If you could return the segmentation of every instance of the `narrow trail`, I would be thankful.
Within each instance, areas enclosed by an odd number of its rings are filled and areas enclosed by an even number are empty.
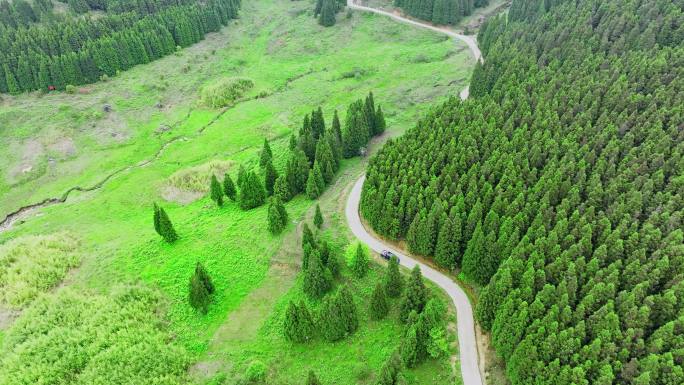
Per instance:
[[[458,336],[461,371],[464,385],[484,385],[479,365],[479,357],[472,306],[464,290],[450,277],[400,252],[368,232],[362,222],[359,213],[359,206],[365,175],[361,175],[352,188],[345,208],[345,212],[348,224],[353,234],[361,241],[365,243],[373,250],[379,253],[387,249],[399,257],[401,265],[411,269],[417,265],[421,268],[423,276],[442,288],[449,296],[456,307]],[[373,8],[354,4],[354,0],[347,0],[348,8],[384,15],[400,22],[442,33],[465,42],[468,46],[477,61],[482,61],[481,53],[473,37],[460,34],[446,28],[442,28],[406,18],[396,14]],[[469,95],[469,89],[467,85],[459,94],[464,101]]]

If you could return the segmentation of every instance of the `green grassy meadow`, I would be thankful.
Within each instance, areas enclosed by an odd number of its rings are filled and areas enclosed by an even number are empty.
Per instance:
[[[284,0],[244,1],[240,19],[194,46],[147,65],[137,67],[103,83],[85,86],[75,94],[55,93],[1,97],[0,108],[0,153],[6,161],[0,164],[0,218],[26,204],[61,195],[72,186],[91,187],[119,169],[99,190],[72,194],[66,203],[47,207],[0,234],[0,244],[26,236],[66,233],[78,239],[81,264],[67,274],[62,285],[87,293],[106,294],[117,284],[139,284],[157,289],[164,299],[163,319],[170,335],[197,363],[189,371],[200,382],[222,373],[236,379],[254,358],[269,364],[272,383],[301,383],[308,368],[314,365],[324,383],[369,383],[402,331],[396,321],[368,322],[364,305],[381,267],[374,266],[371,275],[354,283],[363,324],[357,334],[336,344],[318,343],[292,347],[277,333],[279,317],[289,298],[302,296],[296,276],[299,258],[298,233],[302,218],[309,216],[312,202],[301,195],[285,205],[293,222],[281,236],[271,236],[266,229],[266,206],[244,212],[231,202],[219,209],[206,197],[185,203],[163,199],[172,174],[220,160],[235,178],[239,164],[257,168],[258,153],[264,138],[270,139],[277,169],[282,169],[287,153],[288,134],[298,128],[305,113],[321,105],[328,125],[336,108],[343,122],[346,105],[372,90],[388,121],[388,137],[402,133],[431,102],[456,94],[466,83],[474,62],[465,46],[434,34],[401,25],[379,16],[357,13],[348,19],[342,11],[334,28],[321,28],[310,14],[311,2]],[[326,214],[326,234],[341,246],[350,238],[343,215],[345,190],[364,168],[363,159],[347,160],[321,201]],[[226,109],[209,109],[198,103],[200,87],[222,78],[239,76],[253,79],[255,86],[245,99]],[[197,314],[187,303],[187,283],[197,261],[203,262],[218,287],[207,315]],[[448,358],[423,365],[408,375],[411,384],[453,384],[452,371]],[[152,203],[156,201],[166,209],[181,239],[169,246],[156,235],[152,226]],[[10,330],[0,322],[0,347]],[[111,105],[111,112],[102,111],[105,104]]]

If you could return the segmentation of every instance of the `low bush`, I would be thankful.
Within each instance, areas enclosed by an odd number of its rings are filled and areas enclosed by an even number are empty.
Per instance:
[[[0,385],[29,384],[102,384],[173,385],[185,383],[185,374],[190,360],[186,351],[171,341],[169,334],[156,314],[160,308],[160,298],[155,291],[141,287],[119,287],[107,296],[90,294],[70,289],[61,290],[54,294],[43,295],[32,303],[15,322],[5,335],[0,352]]]
[[[61,282],[69,269],[79,265],[80,257],[77,251],[79,246],[79,241],[64,232],[50,235],[20,237],[0,246],[0,301],[12,308],[21,308],[34,299],[41,293],[47,291]]]
[[[168,180],[168,185],[184,191],[199,192],[203,193],[208,191],[210,184],[211,176],[215,175],[222,181],[223,175],[233,166],[231,161],[214,160],[207,163],[197,166],[180,170],[171,175]]]
[[[246,78],[224,78],[214,83],[204,87],[201,92],[201,99],[202,103],[209,107],[216,108],[224,107],[232,103],[243,95],[248,90],[254,86],[253,80]]]

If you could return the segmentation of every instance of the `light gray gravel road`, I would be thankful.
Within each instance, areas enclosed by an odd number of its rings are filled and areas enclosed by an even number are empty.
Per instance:
[[[400,264],[410,269],[419,264],[424,277],[441,287],[451,298],[456,308],[460,359],[462,376],[464,385],[483,385],[478,359],[478,353],[473,312],[472,307],[463,289],[449,277],[434,269],[394,249],[369,233],[362,224],[358,210],[361,192],[365,179],[365,175],[358,179],[350,193],[345,210],[348,223],[354,235],[361,241],[365,243],[373,250],[379,253],[384,250],[389,250],[400,258]],[[475,37],[459,34],[446,28],[439,27],[408,19],[393,13],[369,7],[354,4],[353,0],[347,0],[347,6],[352,9],[384,15],[400,22],[441,33],[460,40],[466,43],[477,61],[483,61]],[[460,93],[461,99],[466,100],[469,95],[469,88],[465,87]]]
[[[348,223],[354,235],[362,242],[378,253],[387,249],[399,257],[401,265],[411,269],[416,265],[420,266],[423,276],[441,287],[450,297],[456,307],[459,349],[462,376],[464,385],[483,385],[478,363],[478,355],[474,324],[473,311],[470,303],[463,289],[449,277],[434,269],[400,252],[376,238],[367,231],[361,221],[359,213],[359,207],[361,192],[365,178],[364,174],[355,184],[350,192],[345,210]]]

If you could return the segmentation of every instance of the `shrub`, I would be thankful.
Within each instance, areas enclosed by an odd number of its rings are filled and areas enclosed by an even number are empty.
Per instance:
[[[197,166],[180,170],[171,175],[168,179],[167,183],[170,187],[174,187],[184,191],[199,192],[205,193],[209,190],[210,182],[212,176],[222,176],[233,166],[231,161],[214,160],[207,163]]]
[[[74,94],[76,91],[76,87],[74,85],[68,84],[70,85],[66,85],[65,92],[69,94]]]
[[[161,304],[161,298],[155,291],[141,287],[118,287],[107,295],[90,294],[68,288],[41,296],[29,306],[7,331],[0,350],[0,385],[29,384],[130,384],[150,385],[154,384],[179,385],[183,383],[190,357],[183,348],[174,343],[157,314]]]
[[[243,95],[248,90],[254,86],[253,80],[246,78],[225,78],[204,87],[201,92],[201,99],[202,103],[209,107],[216,108],[224,107],[232,103]]]
[[[255,360],[249,365],[246,371],[246,377],[248,381],[255,382],[261,382],[265,380],[267,368],[265,364],[259,360]]]
[[[34,299],[41,293],[47,291],[57,285],[64,277],[70,268],[77,266],[81,260],[77,250],[80,242],[64,232],[59,234],[21,237],[8,242],[0,247],[0,301],[14,308],[19,308],[24,306]]]

